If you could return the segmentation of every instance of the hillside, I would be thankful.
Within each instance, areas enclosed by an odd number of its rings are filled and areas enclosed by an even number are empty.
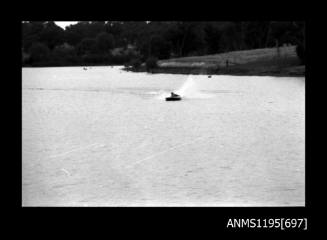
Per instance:
[[[279,47],[279,54],[277,48],[269,48],[249,50],[237,51],[211,55],[184,57],[158,61],[158,68],[152,70],[153,73],[173,73],[196,74],[220,74],[243,75],[261,75],[284,76],[305,76],[305,66],[300,64],[300,62],[296,54],[295,46]]]

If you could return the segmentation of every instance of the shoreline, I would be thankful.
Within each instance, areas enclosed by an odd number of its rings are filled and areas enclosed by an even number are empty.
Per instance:
[[[138,69],[134,69],[130,67],[124,67],[122,70],[130,72],[148,72],[154,74],[160,74],[164,73],[171,74],[182,74],[205,75],[223,75],[246,76],[266,76],[289,77],[305,77],[305,65],[300,65],[302,66],[297,66],[285,68],[271,68],[251,69],[231,67],[227,69],[200,68],[198,67],[159,67],[155,68],[150,71],[146,71],[145,66]]]
[[[265,76],[288,77],[305,77],[305,65],[296,66],[292,67],[284,68],[271,68],[251,69],[231,67],[227,69],[202,68],[198,67],[159,67],[155,68],[148,72],[145,67],[140,67],[139,69],[135,69],[131,67],[126,67],[122,65],[82,65],[80,66],[22,66],[22,68],[34,68],[67,67],[113,67],[122,66],[122,70],[128,72],[141,72],[155,74],[167,74],[204,75],[221,75],[244,76]]]
[[[101,66],[105,67],[122,66],[122,70],[132,72],[140,72],[176,74],[212,75],[224,75],[247,76],[267,76],[290,77],[305,77],[305,65],[301,61],[297,55],[295,46],[284,46],[286,47],[256,49],[235,51],[208,55],[183,57],[158,60],[156,63],[157,66],[151,69],[147,69],[145,61],[140,66],[134,67],[130,63],[120,64],[98,63],[77,63],[64,65],[48,63],[37,64],[33,66],[26,64],[22,67],[92,67]]]
[[[305,66],[297,56],[295,46],[285,46],[287,47],[273,48],[269,48],[246,50],[228,52],[210,55],[184,57],[167,59],[157,61],[157,67],[150,69],[150,72],[155,73],[188,74],[215,75],[226,75],[249,76],[305,76]],[[143,64],[137,69],[130,67],[125,68],[125,70],[139,72],[147,72],[146,65]]]

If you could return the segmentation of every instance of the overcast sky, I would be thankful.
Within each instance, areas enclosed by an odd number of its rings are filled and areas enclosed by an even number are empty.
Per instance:
[[[64,30],[65,28],[65,27],[71,24],[74,24],[78,22],[76,21],[55,21],[56,25],[57,25],[63,28]]]

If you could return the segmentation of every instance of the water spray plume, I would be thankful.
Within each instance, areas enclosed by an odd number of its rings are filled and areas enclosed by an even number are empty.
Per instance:
[[[189,99],[196,98],[200,98],[200,99],[204,98],[208,98],[212,97],[211,95],[202,93],[199,89],[196,82],[194,80],[192,76],[188,76],[187,80],[186,81],[181,87],[181,88],[175,91],[176,93],[184,98],[191,98]]]
[[[196,82],[191,75],[189,75],[186,80],[180,88],[172,91],[173,92],[179,95],[183,98],[188,99],[204,99],[211,98],[214,96],[209,94],[203,93],[200,91],[198,86]],[[169,92],[160,90],[158,93],[158,96],[155,98],[162,100],[169,96],[171,92]]]

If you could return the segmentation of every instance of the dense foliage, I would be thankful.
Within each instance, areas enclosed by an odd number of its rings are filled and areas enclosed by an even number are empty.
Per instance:
[[[157,58],[152,56],[150,57],[146,60],[146,68],[148,72],[157,67]]]
[[[134,22],[103,21],[99,22],[82,21],[68,27],[64,30],[51,21],[42,22],[24,21],[22,25],[22,58],[23,65],[36,66],[81,65],[123,64],[132,63],[134,67],[139,66],[140,61],[145,62],[150,57],[162,59],[177,57],[220,53],[229,51],[271,47],[284,44],[301,45],[298,52],[303,58],[304,46],[304,30],[305,26],[303,22],[275,22],[271,21],[253,22]]]
[[[296,49],[297,54],[300,59],[302,64],[305,64],[305,48],[303,44],[299,44]]]

